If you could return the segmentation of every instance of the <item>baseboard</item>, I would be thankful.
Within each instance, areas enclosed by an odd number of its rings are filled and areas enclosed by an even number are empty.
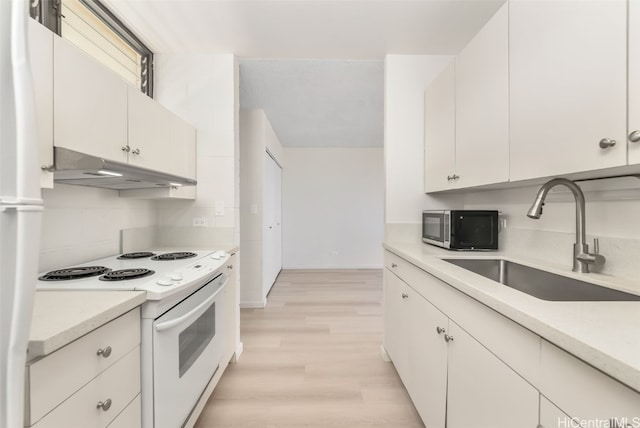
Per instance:
[[[380,347],[382,360],[385,362],[390,362],[392,361],[386,350],[382,344],[381,347]]]
[[[230,363],[237,363],[240,357],[243,352],[243,342],[239,342],[237,345],[235,352],[232,357],[230,361]]]
[[[283,266],[283,270],[367,270],[376,269],[380,270],[383,269],[383,265],[363,265],[343,266],[344,265],[336,266],[319,266],[303,265],[298,266]]]
[[[248,301],[240,302],[240,308],[242,309],[263,308],[266,306],[266,300],[262,301]]]

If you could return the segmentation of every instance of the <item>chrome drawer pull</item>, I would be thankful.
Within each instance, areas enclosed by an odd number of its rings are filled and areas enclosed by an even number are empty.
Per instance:
[[[97,409],[101,409],[104,411],[108,411],[110,408],[112,403],[112,399],[108,399],[103,402],[102,401],[98,402],[96,407]]]
[[[396,263],[392,263],[391,266],[392,268],[396,268],[397,266],[397,264]]]
[[[112,351],[112,347],[108,346],[105,348],[98,349],[97,354],[99,356],[103,356],[101,357],[107,358],[111,355]]]
[[[452,342],[454,340],[453,336],[451,336],[447,334],[445,334],[444,337],[445,342]]]
[[[438,335],[443,333],[445,332],[445,328],[444,328],[437,326],[436,329],[436,331]]]

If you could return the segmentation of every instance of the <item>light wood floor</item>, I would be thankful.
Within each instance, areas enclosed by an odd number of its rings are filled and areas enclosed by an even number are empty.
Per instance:
[[[392,364],[383,362],[380,353],[382,338],[382,270],[367,270],[299,271],[281,272],[269,296],[267,308],[241,310],[241,337],[245,349],[238,363],[229,365],[197,423],[196,428],[255,427],[266,428],[336,428],[381,427],[398,428],[423,426]]]

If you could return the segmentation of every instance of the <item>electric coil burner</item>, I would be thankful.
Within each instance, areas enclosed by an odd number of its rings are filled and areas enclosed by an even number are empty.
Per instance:
[[[138,268],[132,268],[128,269],[115,270],[110,272],[100,277],[99,280],[104,281],[119,281],[128,280],[146,277],[147,276],[152,275],[156,272],[150,269]]]
[[[156,255],[154,254],[156,253],[148,252],[133,252],[129,253],[125,253],[116,258],[118,259],[135,259],[148,258]]]
[[[192,252],[172,252],[168,253],[165,253],[157,255],[151,258],[151,260],[180,260],[195,257],[197,256],[197,254]]]
[[[39,279],[46,281],[62,281],[86,278],[106,274],[112,270],[103,266],[83,266],[81,267],[74,267],[51,271],[41,276]]]

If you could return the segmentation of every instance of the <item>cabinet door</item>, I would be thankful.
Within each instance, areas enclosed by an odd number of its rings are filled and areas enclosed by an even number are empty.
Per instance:
[[[132,86],[128,86],[128,143],[130,148],[129,157],[129,163],[155,170],[166,172],[170,172],[173,162],[171,149],[171,123],[174,116],[162,106]]]
[[[264,209],[263,214],[263,279],[264,297],[268,293],[282,267],[281,238],[281,177],[282,171],[280,167],[269,154],[265,152],[263,205]]]
[[[629,139],[628,156],[628,160],[629,164],[640,164],[640,26],[640,0],[629,0],[629,33],[628,64],[629,68],[628,77],[628,135]],[[630,135],[635,131],[636,135]]]
[[[44,166],[53,166],[53,33],[35,20],[29,18],[28,23],[29,49],[35,96],[36,114],[40,164]],[[40,183],[42,188],[53,188],[53,172],[42,170],[40,178]]]
[[[570,417],[547,399],[547,398],[541,395],[540,398],[540,413],[539,428],[555,428],[564,426],[569,427],[573,425]]]
[[[512,181],[617,166],[626,164],[626,55],[627,0],[551,0],[545,1],[513,0],[509,2],[510,114],[510,174]],[[599,143],[604,137],[616,141],[615,146],[601,148]]]
[[[425,127],[424,180],[425,192],[444,190],[452,188],[453,184],[451,179],[455,173],[455,62],[453,59],[439,76],[435,79],[425,93]]]
[[[408,370],[410,374],[405,385],[426,427],[445,427],[447,378],[447,344],[443,338],[448,328],[448,318],[434,306],[411,288],[407,287],[408,319],[409,339]]]
[[[448,346],[448,383],[447,428],[531,428],[537,425],[539,417],[539,392],[523,379],[450,319],[448,333],[453,339]]]
[[[406,385],[408,370],[408,351],[407,347],[409,334],[407,330],[408,325],[406,320],[407,304],[405,296],[407,287],[405,283],[394,274],[385,268],[384,271],[384,346],[387,353],[391,359],[400,377]]]
[[[171,155],[170,157],[171,161],[169,172],[176,175],[193,179],[196,179],[196,129],[192,126],[177,116],[172,114],[170,124],[170,133],[171,139],[170,143]]]
[[[117,161],[126,162],[127,158],[126,152],[121,149],[127,145],[127,83],[115,74],[60,37],[54,37],[54,145]]]
[[[239,342],[239,295],[237,281],[238,259],[238,255],[232,255],[227,262],[226,272],[228,279],[225,289],[225,332],[224,336],[226,345],[225,357],[233,357]]]
[[[508,58],[508,6],[506,2],[457,57],[456,66],[456,175],[460,177],[454,181],[456,187],[467,187],[509,181],[509,81]]]

